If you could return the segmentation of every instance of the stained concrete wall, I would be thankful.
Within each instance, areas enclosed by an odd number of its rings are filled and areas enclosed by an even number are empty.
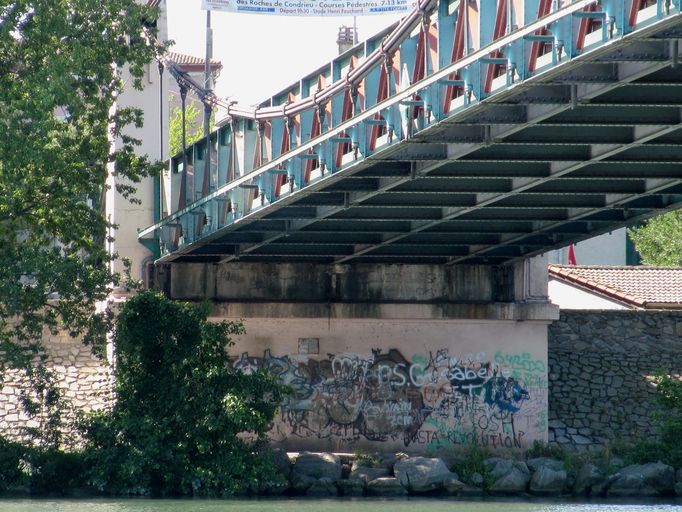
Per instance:
[[[495,300],[493,267],[483,266],[401,265],[335,265],[292,263],[280,263],[274,264],[241,262],[221,265],[181,263],[172,266],[170,295],[175,298],[192,299],[210,299],[227,302],[246,301],[327,302],[331,301],[370,302],[384,301],[401,302],[489,302]]]
[[[548,303],[546,289],[546,263],[540,257],[504,269],[487,266],[469,266],[361,264],[341,265],[231,262],[223,265],[173,263],[168,284],[171,297],[185,299],[212,298],[214,319],[243,319],[247,332],[238,342],[236,366],[247,371],[267,367],[295,390],[283,405],[270,434],[274,443],[293,450],[396,450],[425,453],[460,447],[476,440],[492,449],[529,447],[534,441],[546,441],[547,413],[546,346],[547,324],[559,315],[555,306]]]
[[[682,375],[682,312],[650,311],[566,311],[561,313],[560,320],[550,325],[548,346],[549,354],[549,441],[567,449],[594,450],[616,441],[636,441],[650,438],[657,433],[650,414],[657,409],[656,391],[651,377],[660,371],[673,375]]]
[[[234,365],[248,372],[261,367],[268,368],[293,389],[293,394],[285,401],[269,435],[277,445],[293,450],[352,451],[358,449],[431,453],[459,448],[476,440],[494,450],[509,448],[527,448],[535,441],[547,442],[546,322],[448,320],[319,318],[311,319],[274,318],[245,318],[246,335],[241,336],[232,353],[239,354]]]
[[[176,300],[211,300],[221,309],[220,316],[233,317],[374,318],[393,318],[521,320],[552,320],[558,318],[558,309],[547,301],[547,276],[545,259],[533,258],[505,271],[491,266],[470,266],[362,264],[338,265],[288,263],[255,263],[241,262],[218,265],[214,264],[175,263],[168,268],[161,268],[157,274],[163,278],[156,285]]]

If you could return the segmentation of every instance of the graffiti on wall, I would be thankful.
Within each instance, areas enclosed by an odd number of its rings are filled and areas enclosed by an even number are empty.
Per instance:
[[[529,354],[506,354],[498,351],[490,360],[484,352],[453,357],[446,348],[425,355],[415,354],[409,360],[398,350],[373,349],[369,355],[351,353],[328,354],[326,358],[316,359],[309,356],[275,356],[267,349],[261,358],[244,353],[234,363],[236,368],[246,373],[266,368],[292,390],[281,406],[279,419],[270,431],[273,438],[324,438],[337,437],[347,441],[401,442],[406,447],[417,444],[435,448],[445,445],[478,443],[493,448],[520,448],[529,429],[538,427],[538,414],[545,413],[544,390],[538,384],[546,375],[544,362],[532,359]],[[535,401],[525,380],[531,380],[539,395]]]

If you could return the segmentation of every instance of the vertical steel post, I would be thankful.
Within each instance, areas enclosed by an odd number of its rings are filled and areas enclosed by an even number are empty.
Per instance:
[[[186,129],[186,106],[187,88],[184,84],[180,84],[181,107],[182,121],[182,136],[183,168],[181,181],[181,185],[178,210],[186,207],[187,191],[187,177],[188,169],[187,152]]]
[[[158,63],[159,79],[159,159],[163,161],[164,155],[164,133],[163,112],[164,102],[163,81],[164,65],[160,60]],[[156,223],[160,221],[162,216],[162,185],[161,187],[162,174],[154,177],[154,181],[153,184],[154,188],[153,192],[154,196],[154,222]]]
[[[202,185],[202,197],[210,193],[211,183],[211,149],[210,130],[211,106],[204,98],[204,119],[205,153],[204,178]],[[211,60],[212,56],[212,47],[213,41],[211,23],[211,11],[209,8],[206,13],[206,43],[204,75],[204,89],[208,92],[212,90]]]

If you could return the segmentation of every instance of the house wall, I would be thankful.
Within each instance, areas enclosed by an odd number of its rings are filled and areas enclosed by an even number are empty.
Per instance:
[[[613,231],[584,240],[574,245],[574,252],[578,265],[624,265],[628,264],[627,243],[627,231],[624,227]],[[562,248],[547,252],[549,262],[556,264],[569,264],[568,257],[568,247]]]
[[[656,431],[650,414],[657,408],[656,393],[652,378],[658,371],[679,376],[682,372],[682,312],[658,311],[563,311],[559,320],[549,327],[549,442],[563,447],[579,450],[597,449],[615,441],[634,441],[651,438]]]
[[[136,280],[144,278],[144,264],[151,259],[151,252],[137,241],[138,231],[154,224],[154,182],[152,177],[144,178],[138,183],[133,183],[128,180],[124,180],[116,174],[113,164],[109,164],[108,189],[106,196],[106,211],[108,219],[117,226],[110,234],[116,239],[109,244],[108,250],[112,253],[116,253],[121,257],[112,266],[116,272],[124,272],[123,257],[131,261],[131,277]],[[136,149],[136,154],[148,156],[151,162],[168,158],[168,121],[169,117],[168,100],[169,74],[166,70],[160,77],[157,62],[152,62],[146,66],[145,75],[142,80],[143,90],[133,89],[132,77],[126,68],[122,70],[122,79],[125,84],[125,90],[117,97],[116,108],[139,108],[144,114],[143,127],[126,126],[125,134],[139,140],[140,144]],[[160,3],[161,14],[157,23],[159,40],[163,41],[167,39],[167,4],[165,0]],[[139,203],[134,203],[116,191],[116,185],[132,185],[137,189],[132,198],[138,199]],[[112,140],[112,151],[117,150],[122,144],[120,140]]]
[[[548,285],[548,292],[550,301],[558,306],[563,310],[624,310],[631,309],[622,304],[606,297],[601,296],[565,282],[561,280],[550,277]]]

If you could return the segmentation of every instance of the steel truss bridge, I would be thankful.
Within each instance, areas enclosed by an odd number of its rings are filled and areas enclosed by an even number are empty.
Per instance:
[[[168,180],[157,204],[158,223],[140,232],[140,241],[155,251],[158,262],[301,261],[335,263],[366,262],[498,265],[572,243],[682,206],[682,66],[679,59],[682,22],[679,0],[424,0],[401,22],[358,45],[254,109],[227,104],[227,121],[209,136],[171,159]],[[203,95],[205,100],[216,104],[217,98]]]

